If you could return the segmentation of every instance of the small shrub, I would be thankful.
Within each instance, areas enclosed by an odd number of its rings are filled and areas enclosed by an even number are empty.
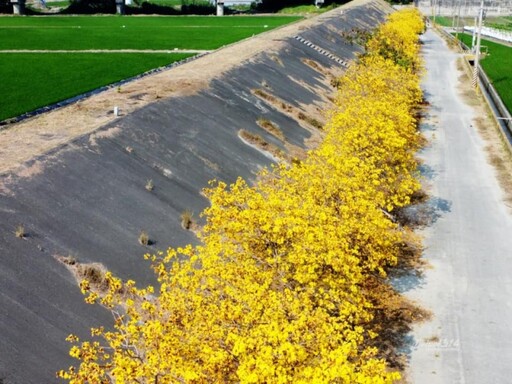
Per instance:
[[[181,224],[184,229],[189,230],[192,228],[193,224],[193,212],[189,211],[191,210],[185,210],[181,215]]]
[[[140,235],[139,236],[138,240],[140,244],[146,246],[150,244],[150,241],[148,233],[145,231],[141,231]]]
[[[146,190],[151,191],[153,191],[154,187],[154,183],[153,183],[152,179],[148,179],[150,180],[147,180],[147,182],[145,186]]]
[[[15,230],[15,236],[19,238],[25,238],[26,236],[26,234],[25,229],[23,225],[18,225]]]

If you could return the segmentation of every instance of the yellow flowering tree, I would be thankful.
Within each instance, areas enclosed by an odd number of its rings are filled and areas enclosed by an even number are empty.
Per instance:
[[[99,294],[86,280],[80,285],[89,303],[97,302],[111,310],[115,319],[114,329],[92,329],[93,341],[82,341],[70,335],[72,356],[80,360],[80,366],[57,373],[72,384],[95,383],[392,383],[401,377],[391,370],[372,342],[377,336],[374,321],[382,309],[378,296],[384,290],[387,271],[395,265],[410,234],[393,221],[390,212],[409,203],[411,194],[419,188],[414,155],[421,143],[412,112],[421,99],[417,69],[421,66],[415,50],[418,34],[423,29],[418,13],[407,11],[393,14],[368,42],[367,54],[339,81],[340,91],[328,124],[324,142],[301,163],[278,165],[261,173],[258,182],[251,186],[241,179],[230,185],[215,181],[205,192],[212,204],[205,211],[206,225],[200,233],[201,245],[185,247],[146,257],[151,260],[158,282],[157,288],[138,289],[133,281],[124,282],[108,273],[105,277],[106,293]]]

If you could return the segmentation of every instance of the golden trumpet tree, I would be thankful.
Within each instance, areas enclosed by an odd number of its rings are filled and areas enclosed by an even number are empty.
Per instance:
[[[72,384],[91,383],[359,383],[391,383],[400,378],[399,373],[391,371],[370,342],[376,335],[372,326],[375,281],[384,281],[387,270],[397,263],[401,247],[409,233],[391,220],[389,212],[408,204],[411,194],[419,188],[414,155],[421,142],[412,113],[421,98],[417,69],[421,65],[412,49],[421,30],[421,19],[416,12],[407,11],[393,14],[368,43],[367,54],[340,79],[340,91],[328,124],[324,142],[301,163],[278,165],[261,173],[258,182],[251,186],[241,179],[229,186],[222,182],[213,182],[205,192],[212,204],[204,212],[206,225],[200,233],[201,245],[185,247],[146,257],[151,260],[158,282],[156,288],[137,289],[133,281],[124,282],[108,273],[104,276],[108,292],[100,294],[86,280],[80,285],[89,302],[97,302],[111,310],[115,319],[114,329],[94,328],[92,341],[81,341],[71,335],[71,355],[80,360],[80,366],[57,373]],[[392,40],[401,26],[405,26],[395,46]]]
[[[416,36],[424,31],[425,27],[420,12],[415,8],[408,8],[390,15],[387,23],[382,24],[370,40],[367,47],[369,52],[391,60],[395,63],[410,70],[417,71],[421,69],[421,61],[419,57],[419,40],[410,36]]]

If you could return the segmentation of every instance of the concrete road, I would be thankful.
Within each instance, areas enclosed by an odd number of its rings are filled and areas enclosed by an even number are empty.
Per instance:
[[[475,111],[463,101],[457,90],[459,73],[456,68],[457,54],[450,51],[440,37],[429,30],[423,37],[427,72],[423,85],[431,108],[423,128],[427,137],[431,138],[431,145],[420,155],[425,159],[424,172],[431,190],[435,222],[424,231],[426,248],[425,257],[433,268],[427,269],[425,278],[407,293],[433,312],[433,321],[417,326],[410,341],[411,352],[409,379],[414,384],[425,383],[512,383],[512,218],[506,206],[493,169],[486,159],[485,144],[474,126]]]

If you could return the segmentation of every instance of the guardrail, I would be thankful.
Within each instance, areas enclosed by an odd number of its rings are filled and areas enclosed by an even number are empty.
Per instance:
[[[509,147],[512,151],[512,116],[510,112],[506,107],[498,93],[495,89],[487,75],[480,64],[479,67],[479,78],[480,88],[483,92],[485,97],[484,97],[490,108],[498,125],[502,131],[503,135],[508,139]],[[462,51],[470,51],[469,47],[465,45],[462,41],[456,40],[454,36],[442,28],[435,28],[438,30],[448,39],[458,44]]]
[[[500,126],[504,126],[509,131],[504,133],[509,138],[509,142],[512,135],[512,117],[510,113],[504,104],[501,98],[497,92],[483,69],[479,66],[480,67],[479,74],[479,78],[480,82],[488,97],[492,100],[493,106],[491,108],[495,114],[496,119],[500,121]]]

